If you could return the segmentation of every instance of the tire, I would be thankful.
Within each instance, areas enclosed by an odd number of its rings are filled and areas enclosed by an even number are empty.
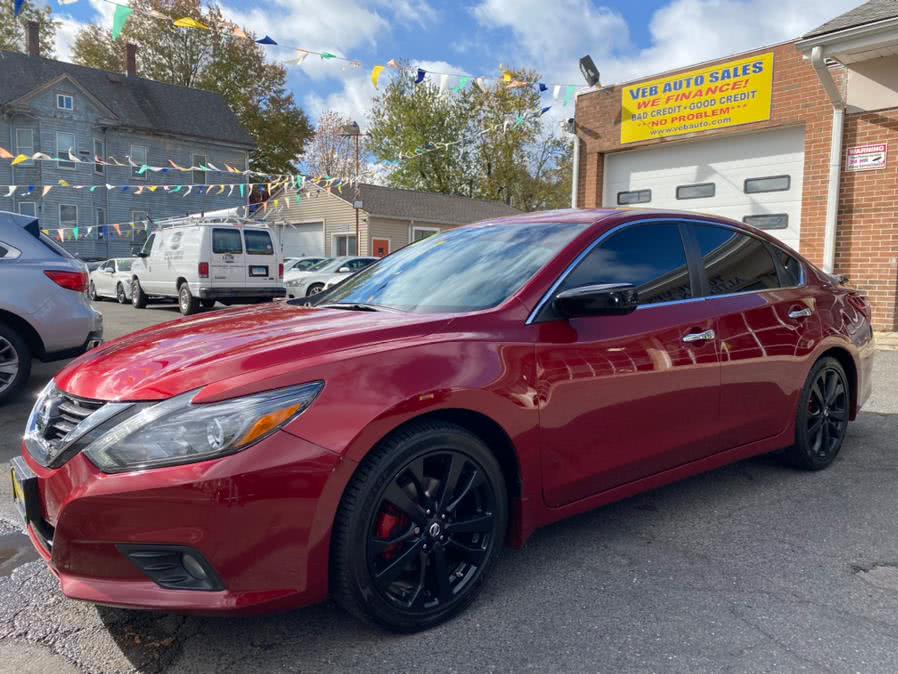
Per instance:
[[[324,283],[316,283],[309,286],[307,290],[307,297],[315,295],[323,291],[324,287]]]
[[[145,309],[148,303],[148,299],[142,290],[140,283],[138,279],[132,279],[132,285],[131,302],[133,307],[139,309]]]
[[[497,557],[505,537],[508,515],[508,502],[502,472],[493,454],[479,438],[462,427],[440,421],[415,423],[385,440],[370,453],[356,471],[343,496],[334,524],[331,554],[331,592],[337,604],[359,619],[400,633],[427,629],[452,618],[473,602]]]
[[[96,302],[100,299],[96,292],[95,285],[93,281],[89,281],[88,295],[90,300]]]
[[[123,305],[129,303],[125,293],[123,283],[119,282],[116,288],[116,298],[119,304]]]
[[[15,397],[27,383],[31,374],[32,358],[31,350],[21,334],[7,324],[0,323],[0,404]]]
[[[216,300],[212,299],[202,299],[201,302],[202,307],[206,309],[210,309],[214,307],[216,303]]]
[[[200,304],[198,299],[194,297],[190,291],[189,284],[185,282],[178,287],[178,306],[181,313],[186,316],[193,315],[199,311]]]
[[[799,400],[796,422],[796,443],[784,452],[784,459],[793,466],[806,470],[821,470],[831,465],[841,449],[849,422],[851,391],[845,371],[836,359],[828,357],[819,360],[811,370]]]

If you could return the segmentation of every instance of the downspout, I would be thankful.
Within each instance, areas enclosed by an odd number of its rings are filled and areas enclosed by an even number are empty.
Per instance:
[[[579,176],[580,154],[580,141],[579,136],[576,131],[576,126],[575,124],[574,139],[572,169],[571,205],[571,208],[578,208],[578,192]]]
[[[823,270],[833,274],[835,256],[842,156],[842,150],[845,110],[845,103],[825,62],[822,48],[816,45],[811,51],[811,63],[819,78],[833,105],[832,132],[824,236]]]

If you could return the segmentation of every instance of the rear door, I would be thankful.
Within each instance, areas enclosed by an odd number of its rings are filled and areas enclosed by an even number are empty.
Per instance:
[[[243,241],[240,230],[234,227],[213,227],[211,233],[210,276],[210,285],[221,288],[244,287],[246,274],[244,269],[245,259]]]
[[[275,251],[275,246],[270,231],[266,229],[245,228],[243,232],[245,247],[245,283],[247,287],[270,288],[279,283],[279,258]]]
[[[716,332],[720,343],[721,383],[720,421],[721,427],[721,450],[773,437],[784,431],[794,416],[797,397],[804,382],[808,356],[821,338],[821,324],[816,312],[815,299],[803,281],[803,271],[799,263],[784,250],[744,231],[719,225],[692,223],[691,228],[701,262],[706,303],[716,317]]]
[[[97,292],[102,295],[111,295],[114,281],[114,260],[108,260],[99,267],[98,273],[94,274],[95,280],[94,284]]]

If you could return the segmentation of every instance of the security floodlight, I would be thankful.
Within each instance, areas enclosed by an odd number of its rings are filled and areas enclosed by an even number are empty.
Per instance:
[[[598,86],[600,81],[600,74],[589,54],[580,59],[579,63],[580,71],[588,85],[588,86],[593,87]]]
[[[560,125],[562,132],[570,134],[576,134],[576,123],[574,118],[569,118],[562,121],[561,120]]]

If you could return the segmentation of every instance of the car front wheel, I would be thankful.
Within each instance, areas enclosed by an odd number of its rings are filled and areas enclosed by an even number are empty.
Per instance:
[[[97,294],[94,282],[90,280],[89,284],[88,295],[90,300],[94,301],[98,301],[99,297]]]
[[[118,303],[123,305],[128,302],[124,288],[123,283],[118,283],[116,290],[116,296]]]
[[[849,420],[851,395],[847,376],[842,366],[836,359],[827,357],[818,361],[811,370],[800,398],[796,422],[796,443],[785,451],[786,460],[797,467],[809,470],[820,470],[829,466],[839,453],[845,437]]]
[[[320,283],[316,283],[309,286],[307,292],[307,296],[312,296],[318,294],[324,290],[324,284]]]
[[[4,402],[17,394],[26,384],[30,375],[32,360],[31,351],[22,336],[10,326],[0,323],[0,402]]]
[[[179,308],[181,313],[186,316],[194,314],[199,310],[200,304],[198,299],[192,296],[189,286],[186,282],[180,286],[178,294],[179,298]]]
[[[502,472],[493,454],[479,438],[460,426],[443,422],[422,422],[411,425],[382,443],[362,463],[346,490],[335,521],[332,552],[332,590],[335,600],[352,615],[395,631],[411,632],[429,628],[451,618],[473,601],[495,561],[503,544],[507,521],[507,497]]]

